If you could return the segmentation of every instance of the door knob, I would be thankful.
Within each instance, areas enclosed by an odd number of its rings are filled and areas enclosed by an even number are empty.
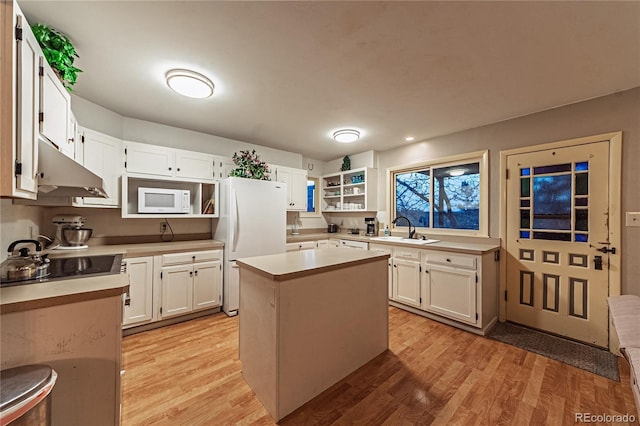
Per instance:
[[[602,256],[594,256],[594,269],[597,270],[602,270],[603,268],[603,261]]]

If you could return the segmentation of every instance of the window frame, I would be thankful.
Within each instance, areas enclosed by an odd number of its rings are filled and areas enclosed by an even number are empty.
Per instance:
[[[396,209],[395,202],[395,174],[406,173],[419,170],[449,167],[476,162],[479,163],[480,185],[479,230],[469,230],[449,228],[433,228],[433,178],[430,183],[430,227],[416,227],[417,232],[424,234],[467,236],[489,237],[488,221],[489,177],[489,150],[483,150],[425,161],[395,166],[387,168],[387,208],[390,231],[407,232],[408,225],[400,226],[392,225],[392,221],[395,216]]]

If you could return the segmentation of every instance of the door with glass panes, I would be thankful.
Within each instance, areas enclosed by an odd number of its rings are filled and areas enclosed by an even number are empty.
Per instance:
[[[506,312],[507,320],[598,346],[608,347],[608,311],[606,299],[609,294],[609,256],[613,255],[609,242],[609,141],[509,155],[507,159],[508,176],[507,183],[507,297]]]

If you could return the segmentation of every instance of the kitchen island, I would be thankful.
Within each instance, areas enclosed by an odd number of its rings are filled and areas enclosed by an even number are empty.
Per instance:
[[[388,349],[388,330],[387,269],[388,255],[361,250],[316,249],[241,259],[236,262],[240,268],[239,350],[243,376],[270,414],[278,421],[338,381]]]

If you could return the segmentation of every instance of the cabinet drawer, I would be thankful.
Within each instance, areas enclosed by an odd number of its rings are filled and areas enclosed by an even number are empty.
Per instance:
[[[392,248],[388,246],[370,243],[369,244],[369,250],[372,251],[385,254],[392,254]]]
[[[178,264],[190,263],[208,261],[218,260],[222,260],[222,250],[209,250],[205,251],[191,252],[180,253],[176,253],[166,254],[162,255],[162,262],[163,266]]]
[[[457,254],[443,253],[427,253],[425,259],[427,263],[448,265],[451,266],[476,270],[476,257],[470,256],[466,256]]]
[[[421,251],[419,249],[415,249],[402,247],[395,247],[393,251],[394,258],[400,258],[414,260],[420,260],[420,255]]]

